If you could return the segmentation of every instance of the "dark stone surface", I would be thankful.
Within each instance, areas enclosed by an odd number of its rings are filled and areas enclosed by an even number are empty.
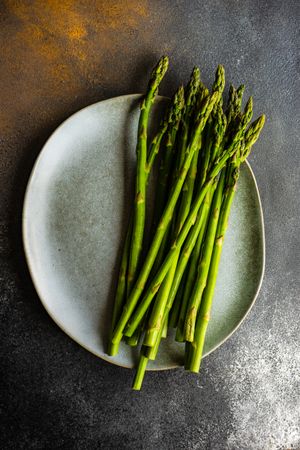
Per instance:
[[[255,0],[159,1],[21,1],[1,1],[1,99],[0,108],[1,142],[0,178],[1,234],[1,399],[2,427],[0,445],[2,449],[213,449],[300,449],[299,350],[299,272],[299,59],[299,25],[300,5],[298,1]],[[265,214],[267,255],[265,280],[255,307],[238,332],[224,345],[204,361],[201,375],[193,376],[177,370],[148,374],[142,393],[130,392],[132,372],[105,363],[82,349],[55,326],[42,307],[30,281],[22,253],[20,223],[23,195],[32,165],[45,140],[61,121],[77,110],[95,101],[122,94],[143,91],[150,67],[163,52],[171,57],[171,70],[161,92],[169,96],[180,80],[185,82],[194,64],[201,65],[204,82],[211,82],[215,67],[220,62],[225,65],[228,80],[235,84],[245,82],[248,94],[254,94],[255,114],[265,112],[268,120],[259,144],[250,160],[258,181]]]

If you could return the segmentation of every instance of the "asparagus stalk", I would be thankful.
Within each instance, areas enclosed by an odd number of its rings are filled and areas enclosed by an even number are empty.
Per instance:
[[[173,101],[173,107],[170,115],[167,141],[165,153],[162,156],[159,172],[155,204],[154,230],[156,228],[165,206],[169,190],[168,186],[171,180],[172,158],[174,157],[176,136],[177,136],[180,122],[182,115],[185,102],[184,97],[184,90],[182,85],[175,94]],[[165,255],[165,250],[169,240],[170,230],[170,223],[168,226],[152,269],[152,273],[155,274],[161,263]]]
[[[184,341],[183,330],[187,306],[193,286],[195,282],[196,274],[196,270],[200,254],[203,239],[207,225],[208,215],[214,189],[213,185],[212,187],[206,195],[205,200],[198,214],[195,226],[193,227],[187,240],[187,248],[185,247],[182,252],[182,256],[174,280],[170,295],[172,303],[180,284],[182,275],[186,268],[188,261],[191,255],[191,261],[186,276],[185,287],[180,304],[175,302],[174,315],[176,311],[177,316],[176,325],[177,329],[176,334],[176,339],[179,343]],[[211,131],[211,122],[208,125],[206,141],[210,143],[205,145],[205,150],[201,167],[200,181],[199,186],[202,187],[205,180],[209,164],[209,156],[211,148],[211,142],[209,139]]]
[[[209,209],[213,194],[215,188],[212,188],[206,197],[207,199],[203,206],[203,218],[198,215],[196,224],[191,231],[191,250],[193,250],[192,259],[187,277],[184,295],[182,301],[178,322],[176,335],[176,339],[180,342],[184,341],[184,326],[188,304],[190,300],[191,293],[196,281],[196,274],[202,243],[207,225]],[[200,178],[200,187],[205,182],[207,171],[221,152],[223,147],[222,143],[226,128],[226,118],[220,105],[217,105],[213,114],[213,120],[209,125],[208,133],[206,139],[209,143],[205,148],[204,160]],[[199,221],[203,221],[203,225],[200,225]]]
[[[143,344],[150,347],[154,346],[163,323],[162,319],[164,310],[174,278],[175,273],[178,259],[180,254],[178,250],[173,259],[173,261],[168,273],[162,284],[161,288],[159,289],[158,293],[148,324],[145,335]]]
[[[206,332],[210,317],[210,314],[214,291],[224,238],[226,232],[231,205],[235,194],[239,171],[240,164],[248,157],[252,147],[257,140],[265,122],[265,116],[263,115],[254,122],[246,132],[244,142],[240,149],[240,153],[238,157],[234,157],[229,164],[229,175],[227,178],[227,187],[222,205],[221,212],[218,224],[207,284],[204,293],[196,325],[194,342],[192,344],[192,352],[188,367],[191,372],[199,372],[203,350]]]
[[[220,152],[223,145],[223,140],[226,127],[234,121],[239,113],[241,105],[243,92],[245,87],[242,84],[236,91],[231,84],[229,92],[229,97],[227,109],[227,120],[220,106],[218,105],[217,110],[213,113],[215,116],[215,122],[214,127],[210,123],[210,131],[212,135],[208,132],[207,141],[209,142],[209,146],[206,150],[201,176],[202,178],[202,183],[204,182],[209,165],[215,160],[216,155]],[[201,248],[205,227],[203,227],[199,236],[195,247],[192,256],[190,267],[187,278],[185,290],[178,325],[176,336],[177,340],[182,341],[184,340],[183,329],[186,316],[187,303],[189,302],[192,290],[195,284],[197,267],[200,256]],[[213,152],[210,151],[213,146]],[[214,147],[212,144],[214,141]]]
[[[237,90],[231,85],[229,90],[229,94],[226,113],[227,119],[227,139],[229,139],[236,125],[236,123],[240,114],[242,99],[245,87],[244,85],[239,86]]]
[[[200,180],[201,180],[200,185],[201,186],[205,180],[208,168],[208,164],[213,162],[219,150],[219,147],[221,139],[218,137],[223,135],[221,133],[225,127],[223,123],[224,121],[224,116],[222,112],[222,97],[220,97],[219,102],[216,102],[214,109],[207,126],[206,135],[206,143],[202,168]],[[225,85],[225,73],[224,69],[222,65],[218,65],[215,76],[215,80],[212,87],[212,91],[218,91],[223,92]],[[211,139],[212,132],[214,139]],[[213,158],[211,152],[213,148]]]
[[[167,322],[167,316],[163,325],[160,330],[156,341],[154,346],[150,347],[142,346],[140,354],[138,366],[134,377],[132,389],[135,390],[139,390],[141,389],[147,366],[149,360],[155,360],[158,352],[160,341],[163,336],[163,332],[165,325]]]
[[[111,328],[111,333],[119,317],[125,300],[127,283],[126,284],[131,237],[133,224],[133,220],[131,217],[126,236],[120,267],[117,288],[113,310],[113,314]],[[145,169],[146,175],[146,184],[148,183],[149,177],[156,155],[158,154],[161,142],[167,130],[170,119],[172,116],[172,111],[174,107],[172,103],[167,110],[163,118],[159,129],[157,133],[154,137],[151,143],[148,161]],[[109,342],[107,352],[108,355],[113,356],[117,354],[119,345],[114,345],[110,340]],[[135,345],[136,340],[132,339],[126,342],[130,345]]]
[[[163,336],[166,324],[167,324],[168,316],[166,315],[162,326],[158,334],[157,339],[153,347],[142,346],[138,365],[133,382],[132,388],[135,390],[139,390],[141,389],[145,373],[147,366],[149,360],[155,360],[158,352],[159,347],[161,340],[164,336]]]
[[[192,123],[191,117],[192,115],[196,100],[196,95],[201,96],[201,102],[206,97],[210,96],[208,90],[205,90],[200,83],[200,70],[196,66],[193,70],[190,80],[186,88],[186,105],[182,123],[182,136],[179,163],[179,170],[182,163],[186,149],[188,138]],[[176,229],[176,234],[180,231],[190,208],[195,180],[197,172],[197,166],[199,151],[202,143],[196,151],[193,158],[189,172],[183,187],[182,199],[181,200]]]
[[[199,188],[201,189],[206,179],[208,169],[212,165],[215,160],[217,155],[221,153],[221,145],[226,127],[226,117],[223,113],[221,106],[216,104],[212,115],[209,119],[206,129],[204,151],[202,157],[202,161],[200,175]],[[200,234],[194,251],[193,252],[193,258],[190,267],[191,275],[188,276],[187,283],[189,285],[194,282],[194,277],[190,277],[194,271],[195,264],[197,264],[199,257],[205,226]],[[224,89],[225,80],[224,69],[219,65],[216,74],[215,81],[213,85],[213,89]]]
[[[210,313],[214,290],[216,282],[219,262],[221,254],[224,236],[226,231],[229,213],[234,194],[236,184],[238,177],[239,171],[235,170],[230,178],[234,181],[225,194],[225,197],[222,206],[222,210],[215,239],[207,284],[204,293],[196,325],[194,340],[192,343],[192,348],[187,369],[198,374],[199,373],[202,356],[206,332],[210,317]]]
[[[157,184],[156,201],[156,206],[155,210],[156,216],[154,226],[156,226],[160,218],[165,206],[168,190],[167,186],[168,186],[175,148],[175,143],[184,106],[184,90],[181,85],[174,95],[172,103],[172,107],[169,119],[169,123],[167,131],[167,139],[165,151],[161,159]]]
[[[195,153],[185,183],[183,187],[182,194],[178,216],[176,228],[175,235],[180,231],[189,212],[192,201],[195,181],[197,173],[198,159],[199,153],[201,146],[201,141],[199,147]]]
[[[147,163],[145,168],[146,176],[146,185],[148,184],[149,176],[155,160],[157,154],[158,154],[161,144],[163,138],[168,129],[168,126],[172,119],[177,113],[173,110],[178,108],[176,96],[175,100],[171,102],[165,113],[160,125],[159,129],[157,133],[154,137],[151,142]],[[139,341],[140,336],[142,332],[142,327],[139,327],[134,334],[126,339],[126,343],[131,346],[137,346]],[[129,232],[132,233],[132,222],[131,220],[130,228]],[[123,271],[123,273],[127,273],[127,263],[126,265],[126,271]],[[116,345],[115,351],[117,352],[118,348]]]
[[[237,98],[236,95],[236,90],[232,84],[231,84],[229,88],[228,99],[226,113],[227,117],[228,125],[232,122],[233,117],[236,115],[235,112],[235,103]],[[239,111],[240,110],[236,111],[239,112]]]
[[[236,91],[237,103],[238,109],[240,110],[241,108],[243,95],[244,93],[245,87],[242,83],[242,85],[240,85]]]
[[[135,390],[141,390],[142,384],[144,377],[144,376],[148,362],[148,358],[141,352],[140,355],[139,362],[135,376],[133,382],[132,389]]]
[[[217,188],[214,194],[207,231],[208,230],[204,244],[203,255],[198,266],[198,274],[190,300],[188,304],[187,313],[184,326],[184,336],[186,341],[192,342],[194,337],[194,331],[197,314],[203,291],[205,287],[209,269],[210,261],[213,249],[214,240],[218,222],[225,178],[225,169],[223,169],[219,179]]]
[[[173,261],[171,268],[160,289],[155,302],[149,321],[144,340],[144,345],[152,347],[155,343],[162,324],[161,319],[169,294],[173,281],[179,256],[179,251]],[[196,96],[200,83],[200,73],[199,69],[195,67],[193,71],[189,82],[186,88],[185,96],[186,102],[184,113],[182,119],[182,138],[180,144],[180,149],[178,155],[179,165],[184,156],[191,124],[191,115],[195,102]],[[192,199],[193,187],[197,169],[197,164],[199,148],[195,151],[190,168],[183,187],[183,191],[177,221],[175,236],[179,232],[189,210]],[[175,223],[174,216],[172,221]]]
[[[177,154],[176,165],[176,170],[173,170],[173,176],[170,181],[172,185],[176,181],[176,176],[180,173],[180,169],[185,157],[191,123],[191,116],[196,100],[196,95],[200,85],[200,70],[196,66],[193,70],[191,77],[185,91],[185,105],[181,120],[181,126],[179,138],[179,150]],[[174,216],[172,221],[169,225],[167,231],[164,237],[152,269],[153,274],[155,274],[159,268],[162,262],[166,252],[166,248],[170,239],[170,235],[173,235],[176,222],[176,218]],[[163,191],[167,192],[165,186]],[[194,158],[191,165],[193,165],[195,157]],[[160,212],[159,208],[156,209]]]
[[[183,163],[185,154],[188,144],[189,135],[190,131],[192,114],[194,109],[197,98],[197,94],[201,86],[200,75],[200,71],[198,67],[194,67],[194,68],[189,81],[185,89],[185,106],[184,113],[182,117],[180,138],[179,141],[179,151],[177,156],[176,165],[176,171],[174,171],[174,178],[177,176]]]
[[[225,85],[225,71],[223,65],[219,64],[216,71],[215,75],[215,79],[213,84],[212,86],[212,90],[213,92],[218,91],[222,93],[224,93],[223,92]],[[220,95],[219,102],[216,104],[222,103],[222,98]]]
[[[184,270],[192,253],[191,261],[185,285],[185,288],[182,300],[178,319],[176,335],[176,341],[180,342],[184,342],[184,325],[188,304],[193,287],[195,283],[197,267],[202,243],[207,225],[212,198],[215,186],[212,186],[211,190],[207,194],[202,206],[204,207],[199,214],[195,225],[192,229],[182,252],[181,260],[178,266],[177,279],[172,288],[170,296],[174,295],[173,293],[181,279],[181,274]]]
[[[157,338],[153,346],[152,347],[146,346],[143,345],[142,348],[145,356],[147,356],[149,360],[155,360],[158,352],[160,342],[163,337],[163,331],[167,322],[167,314],[164,319],[162,327],[161,327],[157,336]]]
[[[184,92],[184,100],[185,104],[183,113],[181,119],[181,127],[179,141],[179,150],[177,154],[176,171],[173,171],[174,174],[178,175],[181,166],[184,159],[185,154],[188,142],[189,133],[190,127],[190,122],[191,114],[195,105],[196,95],[200,85],[200,71],[198,67],[194,67],[193,71],[188,84]],[[170,223],[168,230],[165,235],[162,243],[159,250],[157,257],[153,266],[154,275],[160,266],[165,255],[166,247],[170,237],[170,233],[172,232]],[[159,213],[160,218],[161,212],[157,204],[156,208]],[[167,190],[164,188],[165,192]]]
[[[160,289],[151,314],[148,328],[145,335],[144,341],[144,345],[153,346],[156,341],[158,333],[162,324],[162,317],[168,298],[173,281],[179,257],[179,250],[174,257],[169,272]],[[197,172],[198,156],[202,138],[200,140],[199,145],[194,154],[187,178],[184,184],[183,189],[180,207],[178,215],[175,236],[177,236],[181,229],[189,212],[194,190],[194,184]],[[193,99],[200,83],[200,75],[199,71],[194,69],[189,83],[187,89],[187,110],[184,116],[184,125],[185,133],[189,133],[190,119],[190,112],[193,106]],[[225,83],[225,74],[223,66],[218,66],[215,82],[213,86],[213,91],[218,92],[220,97],[223,91]],[[209,94],[207,89],[201,89],[198,96],[202,102]]]
[[[218,217],[209,222],[208,233],[206,237],[203,257],[200,263],[197,280],[189,302],[187,314],[185,322],[184,331],[185,339],[191,342],[193,341],[198,309],[200,304],[203,292],[205,287],[208,274],[213,247],[213,240],[216,229]],[[253,106],[252,98],[250,97],[246,105],[244,113],[241,118],[237,127],[243,135],[252,116]]]
[[[224,139],[225,133],[227,129],[227,121],[226,116],[223,112],[222,108],[219,104],[213,114],[214,121],[212,127],[212,133],[211,138],[212,146],[212,150],[209,156],[208,164],[211,165],[213,164],[216,158],[221,152],[224,145]],[[202,181],[203,184],[203,178]]]
[[[220,151],[226,127],[231,122],[236,119],[240,109],[244,89],[244,85],[241,85],[236,91],[231,84],[229,92],[229,97],[227,109],[228,113],[228,123],[222,109],[219,104],[217,110],[213,112],[215,119],[215,124],[210,123],[207,132],[206,142],[207,141],[206,151],[204,155],[204,160],[202,165],[201,180],[201,186],[205,180],[207,171],[210,164],[214,162],[216,156]],[[176,340],[183,342],[184,338],[183,332],[186,315],[187,306],[195,283],[198,264],[203,239],[206,228],[209,210],[207,207],[206,212],[205,225],[202,227],[201,232],[198,237],[196,245],[193,251],[190,267],[187,277],[186,285],[182,303],[176,336]],[[209,192],[207,196],[211,201],[213,192]],[[213,148],[213,152],[211,152],[212,146]]]
[[[184,91],[181,85],[176,92],[171,102],[167,119],[164,119],[162,127],[164,131],[167,131],[167,139],[165,151],[162,157],[160,168],[160,175],[158,179],[158,185],[156,199],[156,206],[155,210],[157,219],[158,220],[165,205],[167,190],[167,185],[171,170],[175,147],[175,143],[184,105]],[[152,167],[155,155],[158,153],[157,146],[161,142],[160,134],[157,138],[155,137],[151,145],[148,162],[146,166],[146,171],[148,175]],[[126,338],[126,343],[132,346],[137,346],[141,332],[141,327],[138,327],[132,336]],[[156,261],[157,262],[162,259],[164,255],[164,251],[161,246],[161,257],[157,256]],[[168,233],[165,234],[165,243],[167,243]]]
[[[201,110],[198,115],[195,128],[192,137],[191,142],[188,148],[184,163],[181,169],[180,174],[176,183],[173,187],[170,197],[168,201],[161,219],[158,226],[151,245],[144,263],[133,289],[123,309],[123,311],[114,331],[112,342],[116,343],[120,342],[125,327],[141,295],[163,238],[167,227],[170,222],[187,173],[190,167],[191,161],[199,143],[199,138],[209,116],[215,103],[219,97],[219,93],[215,92],[212,96],[205,100]]]
[[[137,156],[137,170],[136,179],[135,200],[133,226],[131,245],[128,269],[128,292],[130,292],[132,284],[135,280],[136,272],[140,259],[142,248],[144,233],[145,218],[146,182],[147,146],[147,133],[149,116],[152,105],[158,91],[158,87],[166,72],[168,67],[168,57],[162,57],[153,71],[149,82],[147,92],[141,106],[141,110],[138,127]]]
[[[198,213],[195,225],[191,229],[182,249],[180,256],[173,283],[170,292],[168,302],[172,311],[171,318],[172,316],[172,326],[178,329],[181,318],[182,310],[187,310],[184,304],[186,301],[186,293],[188,286],[188,277],[191,271],[193,263],[193,259],[190,261],[189,270],[186,270],[189,260],[199,235],[203,236],[203,232],[206,227],[206,218],[208,214],[210,205],[209,199],[211,190],[207,194],[202,204]],[[184,277],[184,283],[181,282]]]
[[[252,123],[250,127],[248,129],[245,134],[244,145],[241,149],[240,156],[240,163],[244,162],[249,155],[250,151],[251,151],[252,147],[258,139],[265,122],[265,117],[266,116],[262,115]]]

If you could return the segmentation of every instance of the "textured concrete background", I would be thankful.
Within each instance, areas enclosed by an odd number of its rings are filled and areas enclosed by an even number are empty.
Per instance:
[[[1,229],[1,375],[2,429],[0,443],[2,449],[211,449],[264,450],[300,448],[299,349],[300,319],[299,191],[299,35],[300,1],[253,0],[161,1],[88,1],[84,0],[12,1],[1,1],[0,127],[1,131],[0,181]],[[92,102],[118,95],[143,91],[150,68],[163,52],[171,57],[171,70],[161,92],[169,96],[179,81],[186,81],[194,63],[201,65],[204,82],[211,82],[216,64],[222,62],[227,70],[227,80],[246,83],[248,94],[254,94],[255,113],[266,113],[268,120],[260,142],[250,159],[258,181],[264,207],[267,244],[267,264],[264,284],[254,309],[239,331],[224,345],[204,361],[201,376],[195,376],[176,370],[147,375],[142,393],[130,392],[132,372],[102,362],[70,340],[49,318],[40,303],[30,281],[21,248],[20,221],[24,189],[34,161],[47,137],[69,115]]]

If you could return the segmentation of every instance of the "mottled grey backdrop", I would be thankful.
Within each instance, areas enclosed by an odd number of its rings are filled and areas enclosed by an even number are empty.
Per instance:
[[[0,195],[1,219],[1,394],[3,430],[0,435],[1,448],[6,449],[205,449],[266,450],[300,448],[299,353],[300,316],[299,193],[299,28],[300,2],[268,0],[146,1],[37,1],[1,1],[0,124],[1,128]],[[224,345],[204,361],[201,375],[195,377],[178,370],[149,374],[141,394],[130,391],[131,371],[108,365],[85,351],[63,334],[46,314],[32,286],[25,264],[21,246],[20,223],[23,194],[34,161],[47,137],[69,115],[92,102],[118,95],[143,91],[149,70],[160,55],[166,53],[171,58],[171,70],[162,89],[163,94],[170,95],[179,82],[185,82],[194,64],[200,64],[204,81],[210,84],[217,63],[224,63],[228,79],[236,84],[243,82],[247,87],[246,93],[254,96],[256,114],[264,112],[268,119],[259,144],[250,159],[258,181],[264,209],[266,229],[267,261],[264,283],[255,307],[238,332]]]

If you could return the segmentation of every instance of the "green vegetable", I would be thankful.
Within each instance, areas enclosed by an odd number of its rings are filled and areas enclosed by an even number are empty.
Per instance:
[[[146,209],[146,194],[147,176],[146,172],[147,158],[147,142],[148,124],[150,111],[158,91],[158,87],[164,76],[168,67],[168,57],[162,57],[154,69],[149,82],[147,92],[141,106],[141,110],[138,128],[137,145],[137,162],[136,181],[133,224],[127,279],[127,290],[130,294],[132,284],[136,277],[136,272],[140,259],[143,243]]]
[[[149,114],[161,81],[168,67],[168,59],[163,57],[153,71],[142,105],[138,127],[136,182],[134,212],[129,225],[121,262],[112,319],[111,334],[107,352],[112,356],[117,353],[120,341],[124,336],[129,345],[136,346],[144,334],[140,357],[133,383],[133,390],[140,390],[149,360],[156,360],[161,340],[167,336],[169,328],[176,327],[176,341],[185,343],[185,369],[194,372],[199,372],[225,233],[241,165],[246,160],[264,125],[265,117],[261,116],[251,124],[253,105],[252,96],[241,113],[244,84],[237,89],[230,85],[227,105],[224,113],[222,96],[225,84],[225,74],[223,66],[218,66],[210,93],[201,81],[199,68],[195,67],[186,88],[179,87],[164,114],[157,133],[148,145],[148,130]],[[144,241],[146,214],[146,199],[148,179],[158,153],[160,153],[160,165],[157,178],[154,216],[152,226],[152,239],[142,261],[141,254]]]

